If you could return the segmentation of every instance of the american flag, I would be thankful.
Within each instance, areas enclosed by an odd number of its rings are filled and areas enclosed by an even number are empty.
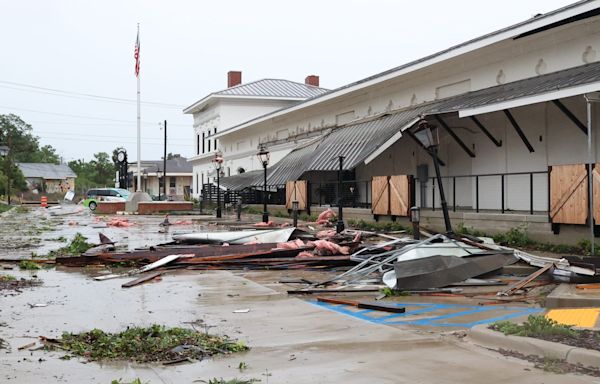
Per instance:
[[[140,52],[140,46],[139,33],[139,29],[137,35],[137,36],[134,53],[135,63],[135,71],[136,77],[139,77],[140,63],[140,58],[139,60]]]

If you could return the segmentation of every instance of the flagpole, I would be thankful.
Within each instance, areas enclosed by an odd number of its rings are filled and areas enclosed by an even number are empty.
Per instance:
[[[140,103],[141,105],[140,98],[140,76],[138,71],[137,78],[137,187],[136,192],[141,192],[141,110]],[[139,24],[138,22],[137,29],[137,34],[139,40]],[[139,50],[138,54],[139,57]],[[138,39],[138,45],[139,41]],[[139,49],[139,44],[138,48]]]

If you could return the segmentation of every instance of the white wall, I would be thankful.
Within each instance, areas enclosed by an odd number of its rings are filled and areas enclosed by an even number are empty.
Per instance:
[[[352,112],[357,119],[392,109],[399,109],[427,101],[435,100],[438,96],[448,96],[455,92],[472,91],[576,66],[600,59],[600,20],[594,18],[516,40],[510,39],[426,68],[412,72],[403,76],[323,102],[313,106],[288,113],[245,128],[243,134],[236,132],[231,134],[232,137],[248,136],[255,137],[287,129],[290,135],[321,130],[324,127],[335,126],[337,117]],[[501,70],[504,76],[498,76]]]

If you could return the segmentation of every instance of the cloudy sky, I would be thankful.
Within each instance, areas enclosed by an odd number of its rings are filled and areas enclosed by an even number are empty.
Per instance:
[[[141,30],[142,159],[160,159],[162,152],[162,134],[158,123],[168,119],[169,151],[187,156],[193,152],[191,116],[182,114],[182,109],[210,93],[226,87],[227,70],[242,70],[244,82],[267,78],[280,78],[302,82],[308,74],[320,75],[322,87],[335,88],[399,65],[475,37],[569,4],[572,0],[532,0],[472,1],[423,0],[414,2],[395,0],[332,0],[326,1],[242,0],[199,1],[117,0],[87,1],[75,0],[0,0],[0,38],[2,53],[0,57],[0,114],[15,113],[30,123],[42,143],[54,146],[65,160],[90,159],[95,152],[110,152],[120,144],[127,148],[130,160],[136,159],[136,84],[133,54],[137,22]]]

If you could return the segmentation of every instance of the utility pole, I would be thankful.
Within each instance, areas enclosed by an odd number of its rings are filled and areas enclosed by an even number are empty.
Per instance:
[[[11,183],[12,161],[11,157],[12,153],[12,137],[10,131],[11,130],[7,130],[7,137],[8,149],[6,170],[7,182],[7,201],[9,206],[11,203]]]
[[[166,163],[167,165],[167,120],[164,120],[164,147],[163,168],[163,176],[164,180],[163,185],[163,195],[165,196],[165,200],[167,198],[166,185],[167,181],[166,177],[167,173]]]

